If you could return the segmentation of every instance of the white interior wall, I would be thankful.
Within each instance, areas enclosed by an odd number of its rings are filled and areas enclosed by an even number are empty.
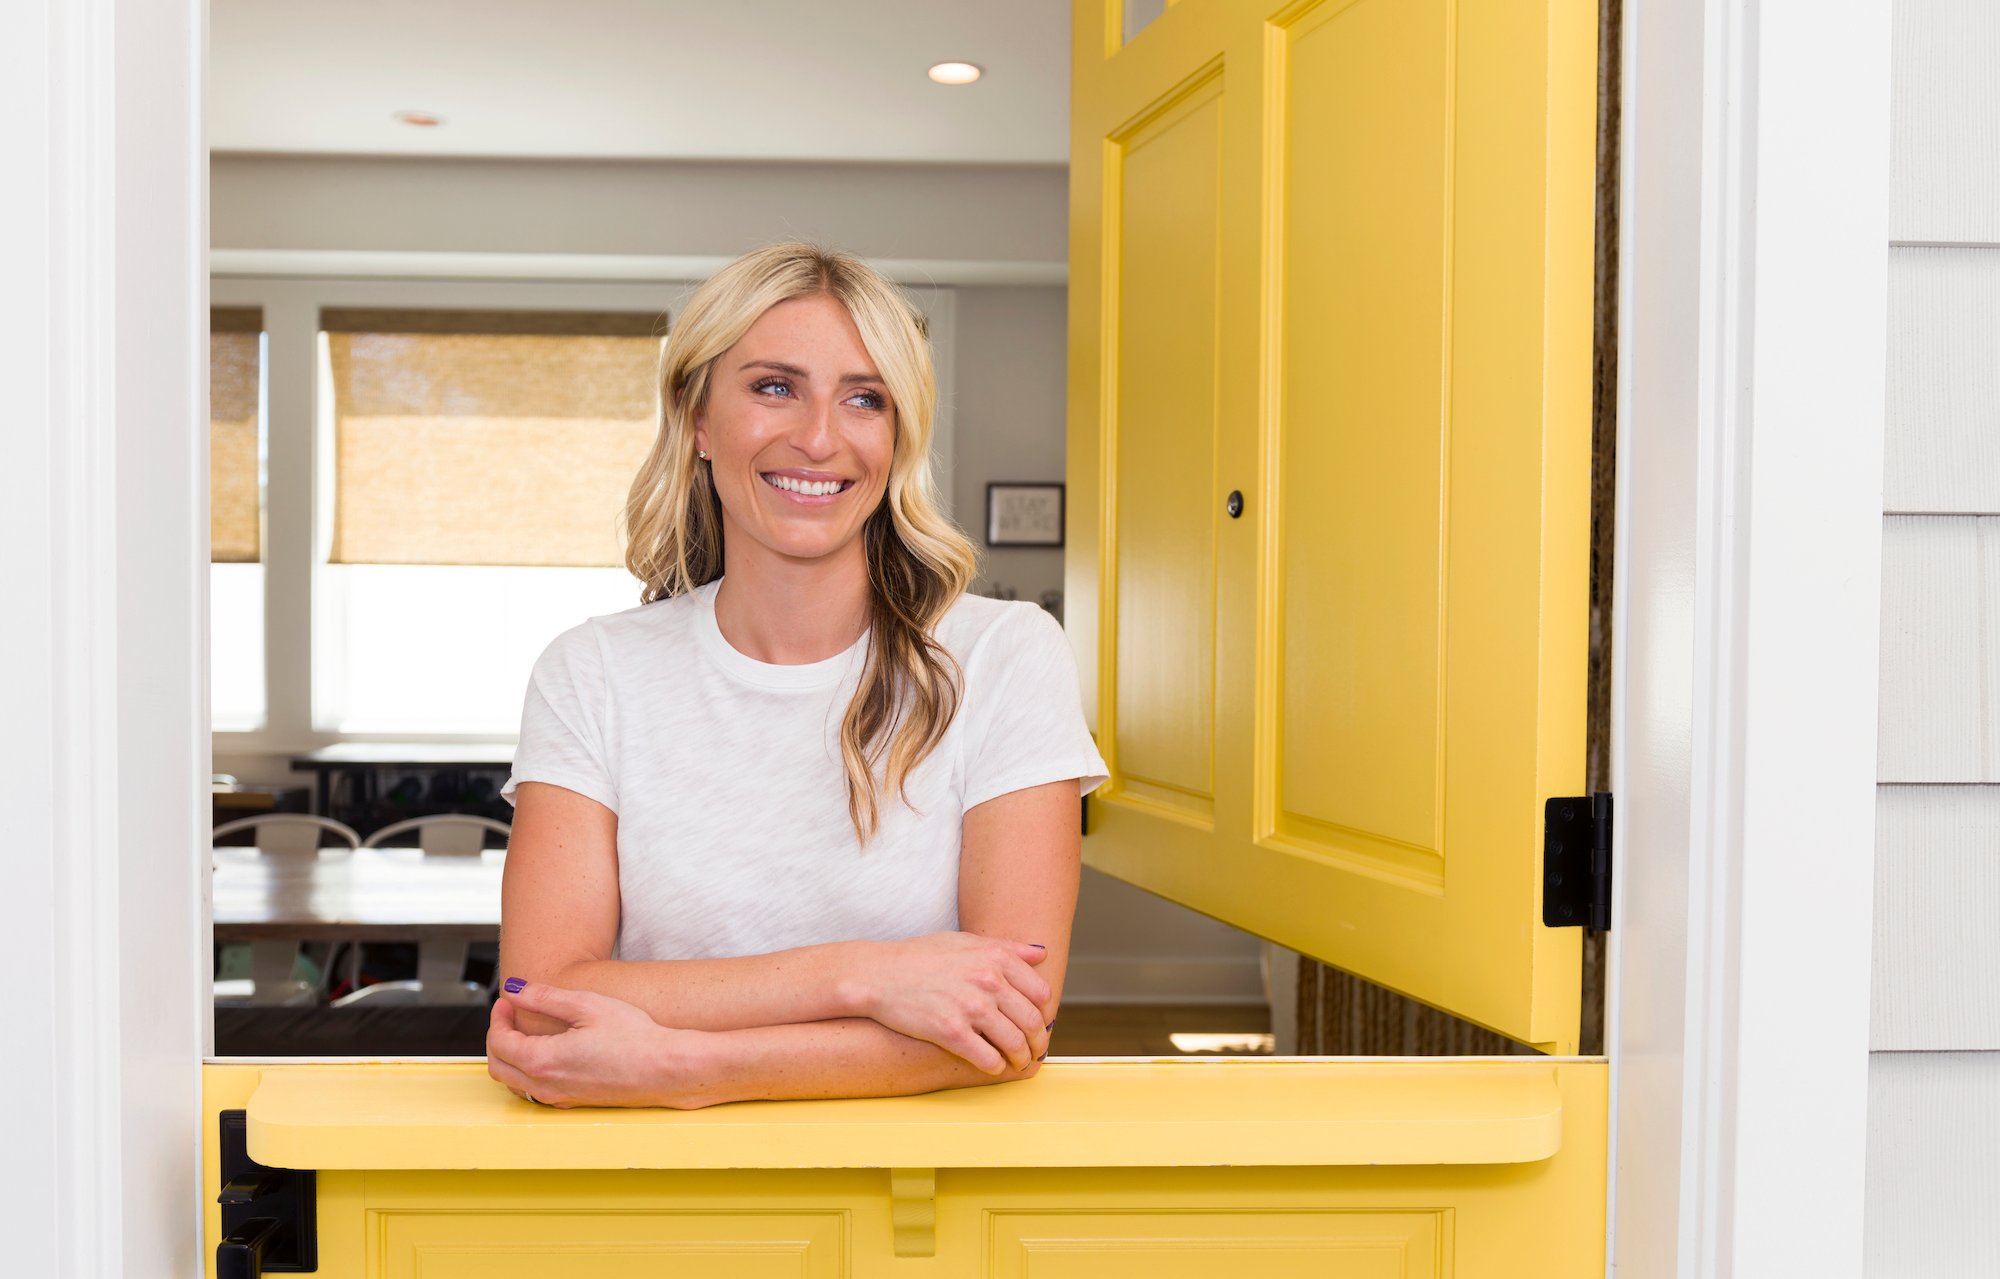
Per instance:
[[[224,258],[247,251],[328,256],[346,253],[624,256],[638,258],[726,256],[787,235],[817,240],[873,258],[977,264],[988,278],[1045,279],[1066,260],[1066,172],[1051,166],[446,161],[224,155],[211,162],[212,245]],[[1060,481],[1063,475],[1066,363],[1064,290],[1058,285],[956,287],[951,400],[955,450],[951,501],[982,555],[981,592],[1009,589],[1025,600],[1062,587],[1061,550],[983,547],[984,487],[994,481]],[[1075,1002],[1260,1002],[1264,996],[1259,939],[1093,871],[1085,870],[1065,997]],[[293,782],[284,751],[226,738],[217,741],[216,767],[248,781]]]
[[[2000,1273],[2000,1037],[2000,729],[2000,84],[1991,73],[2000,52],[2000,11],[1987,0],[1895,0],[1881,683],[1865,1258],[1871,1278]]]

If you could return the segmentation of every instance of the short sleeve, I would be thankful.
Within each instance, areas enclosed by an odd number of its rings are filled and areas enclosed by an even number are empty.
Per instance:
[[[1051,615],[1030,603],[1012,607],[967,663],[965,699],[963,808],[968,809],[1002,794],[1063,779],[1078,778],[1080,796],[1105,781],[1108,771],[1089,733],[1083,715],[1074,656],[1065,634]]]
[[[544,651],[533,667],[525,698],[520,735],[510,777],[500,793],[511,805],[519,782],[543,782],[567,788],[617,811],[618,801],[605,740],[608,704],[606,675],[598,642],[588,622],[559,635]]]

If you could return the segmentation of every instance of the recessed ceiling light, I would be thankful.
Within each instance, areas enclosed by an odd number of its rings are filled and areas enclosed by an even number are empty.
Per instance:
[[[444,122],[442,117],[428,112],[411,110],[396,111],[393,117],[396,121],[410,126],[427,128],[441,126]]]
[[[952,85],[969,84],[979,79],[983,73],[980,67],[969,62],[950,61],[938,63],[929,68],[928,75],[935,82]]]

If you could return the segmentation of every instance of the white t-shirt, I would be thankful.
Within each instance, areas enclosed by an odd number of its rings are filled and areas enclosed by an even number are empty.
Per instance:
[[[682,596],[591,619],[559,635],[536,662],[526,695],[520,742],[503,796],[511,802],[518,782],[549,782],[596,800],[616,812],[621,913],[616,955],[631,960],[726,957],[847,939],[887,940],[956,929],[962,815],[976,804],[1014,790],[1074,777],[1085,794],[1107,774],[1083,720],[1072,651],[1056,621],[1034,604],[964,596],[940,620],[934,636],[963,668],[960,706],[944,738],[909,778],[907,806],[885,787],[878,795],[880,826],[866,847],[856,845],[837,735],[866,655],[867,635],[840,656],[805,665],[763,664],[731,647],[716,625],[713,600],[719,581]]]

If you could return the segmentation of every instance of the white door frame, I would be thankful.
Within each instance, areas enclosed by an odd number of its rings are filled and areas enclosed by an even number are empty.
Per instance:
[[[11,1273],[53,1276],[200,1275],[199,1065],[204,1049],[206,775],[208,770],[206,636],[207,511],[205,6],[202,0],[19,0],[0,7],[0,157],[10,196],[0,203],[0,380],[9,401],[0,439],[0,805],[7,818],[0,966],[10,994],[0,1088],[10,1107],[8,1140],[0,1146],[0,1197]]]
[[[1613,1070],[1612,1269],[1629,1276],[1859,1275],[1866,1124],[1886,303],[1890,0],[1804,5],[1739,0],[1625,0],[1619,467],[1612,769],[1619,842],[1608,1025]]]
[[[1888,0],[1810,7],[1731,0],[1626,0],[1620,471],[1613,774],[1621,839],[1612,1003],[1614,1263],[1624,1275],[1858,1274],[1864,1141],[1888,129]],[[0,84],[7,166],[31,197],[0,203],[0,368],[12,400],[0,486],[1,564],[0,809],[14,816],[0,963],[11,980],[10,1040],[48,1050],[0,1053],[0,1086],[16,1103],[16,1136],[0,1153],[0,1196],[24,1274],[200,1274],[198,1093],[206,916],[199,789],[207,770],[204,6],[201,0],[25,0],[0,12]]]

